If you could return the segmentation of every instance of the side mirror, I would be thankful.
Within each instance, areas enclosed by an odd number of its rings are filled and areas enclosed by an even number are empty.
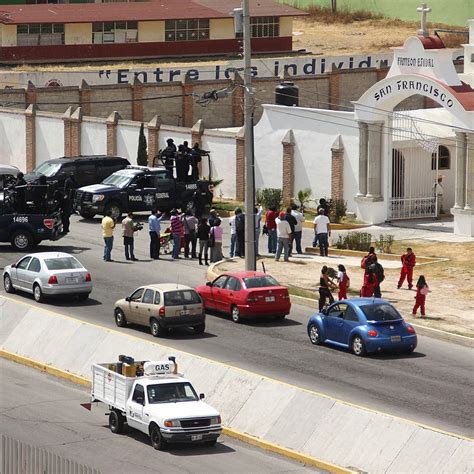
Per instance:
[[[320,312],[321,314],[326,315],[327,315],[327,309],[322,309]]]
[[[203,393],[202,392],[199,396],[200,400],[203,400],[205,398],[205,394]]]
[[[131,297],[129,296],[128,295],[125,299],[125,301],[130,302],[131,301]]]
[[[129,185],[129,189],[136,189],[137,187],[137,183],[132,183]]]
[[[16,263],[12,263],[14,264],[11,264],[11,268],[16,268],[17,267]]]
[[[206,286],[211,287],[213,286],[212,282],[206,282]]]

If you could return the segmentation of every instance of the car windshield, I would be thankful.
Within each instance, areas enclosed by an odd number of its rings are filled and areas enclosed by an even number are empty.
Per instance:
[[[175,291],[171,291],[164,294],[164,306],[177,306],[184,305],[197,304],[201,302],[199,295],[193,290],[179,290]]]
[[[102,184],[111,185],[115,186],[119,188],[123,188],[127,187],[134,177],[133,175],[128,174],[114,173],[102,181]]]
[[[175,382],[177,383],[172,383],[149,385],[147,388],[148,400],[150,404],[183,402],[190,401],[197,401],[198,397],[194,389],[189,382]]]
[[[264,287],[279,286],[279,283],[272,277],[268,275],[263,276],[243,278],[244,283],[247,289]]]
[[[73,257],[59,257],[57,258],[49,258],[45,259],[45,264],[49,270],[61,270],[78,269],[82,269],[83,267],[78,260]]]
[[[398,320],[402,318],[394,307],[388,304],[368,304],[360,307],[368,321],[373,321],[377,322]]]
[[[61,166],[61,163],[50,163],[46,162],[37,167],[33,172],[33,174],[39,175],[43,175],[47,177],[50,177],[55,175],[59,170]]]

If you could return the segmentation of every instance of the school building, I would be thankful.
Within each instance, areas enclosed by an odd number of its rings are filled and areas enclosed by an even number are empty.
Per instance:
[[[240,7],[240,0],[161,0],[148,2],[112,3],[3,5],[0,14],[0,61],[7,63],[38,62],[55,62],[128,58],[205,56],[235,54],[241,51],[243,41],[235,36],[232,9]],[[292,18],[307,13],[271,0],[260,0],[250,4],[253,53],[283,52],[292,50]]]

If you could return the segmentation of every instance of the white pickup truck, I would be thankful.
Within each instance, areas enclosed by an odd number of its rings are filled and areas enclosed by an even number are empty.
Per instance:
[[[198,395],[190,382],[177,372],[177,365],[174,358],[170,357],[168,361],[138,361],[125,357],[128,362],[93,364],[92,369],[92,387],[91,396],[92,402],[103,402],[109,406],[109,428],[114,433],[121,433],[125,422],[130,426],[150,436],[152,446],[158,450],[163,450],[167,443],[198,442],[214,445],[222,431],[220,415],[215,409],[202,401],[204,394]]]

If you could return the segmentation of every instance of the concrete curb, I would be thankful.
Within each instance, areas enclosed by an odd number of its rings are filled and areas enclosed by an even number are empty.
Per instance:
[[[290,459],[295,460],[306,465],[316,467],[335,474],[351,474],[357,472],[336,465],[298,452],[264,440],[255,437],[228,427],[223,427],[223,434],[251,445],[256,446],[267,451],[278,454]],[[6,350],[0,349],[0,357],[35,369],[86,387],[90,387],[91,383],[89,379],[35,360],[27,357],[12,353]]]

